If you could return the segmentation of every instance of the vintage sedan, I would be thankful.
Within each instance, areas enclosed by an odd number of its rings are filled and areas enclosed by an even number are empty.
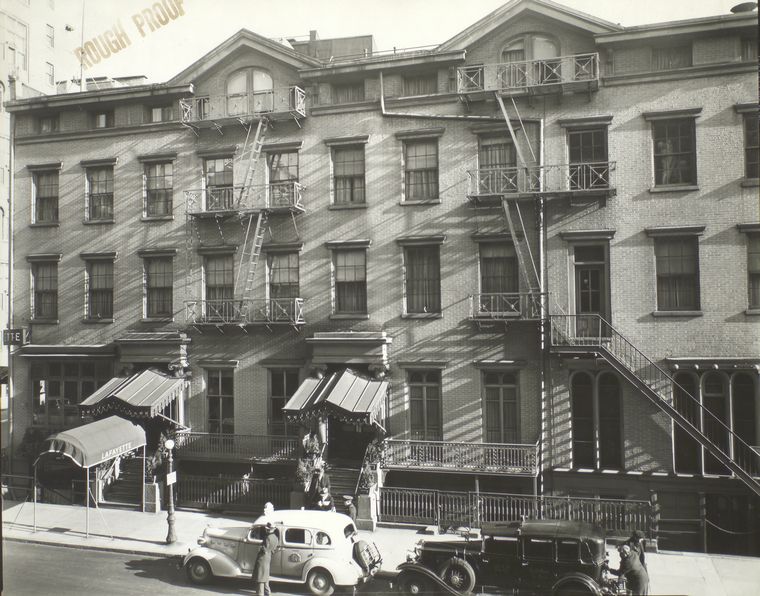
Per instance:
[[[337,587],[349,588],[364,582],[378,571],[382,560],[374,544],[365,544],[363,551],[359,553],[354,541],[357,529],[349,516],[333,512],[294,510],[283,510],[258,518],[251,527],[207,528],[198,540],[198,547],[185,554],[183,565],[191,582],[199,584],[207,583],[214,577],[237,578],[250,578],[258,551],[263,542],[267,521],[274,525],[279,544],[271,559],[271,581],[304,584],[315,596],[329,596]]]

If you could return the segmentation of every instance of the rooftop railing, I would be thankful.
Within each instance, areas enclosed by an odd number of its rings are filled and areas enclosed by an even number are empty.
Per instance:
[[[485,168],[467,171],[469,180],[468,197],[478,197],[536,193],[609,191],[615,189],[614,176],[616,162],[596,162],[519,167]]]
[[[186,324],[191,325],[206,324],[213,325],[243,325],[266,324],[283,324],[300,325],[305,323],[303,305],[305,301],[301,298],[289,299],[233,299],[193,300],[185,302],[186,318]]]
[[[285,87],[268,90],[220,95],[193,97],[180,100],[181,114],[182,123],[212,122],[230,118],[263,117],[273,117],[279,115],[306,116],[305,101],[305,91],[297,86]]]

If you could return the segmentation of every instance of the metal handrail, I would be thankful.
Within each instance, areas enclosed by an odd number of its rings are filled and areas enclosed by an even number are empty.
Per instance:
[[[253,116],[266,116],[281,113],[305,116],[305,91],[297,86],[291,86],[234,94],[212,95],[180,99],[181,119],[183,123],[206,121],[213,121],[228,118],[237,118]]]
[[[507,319],[514,318],[531,319],[542,318],[542,297],[548,295],[547,293],[519,292],[506,292],[502,293],[485,293],[473,294],[469,296],[471,317],[475,319]]]
[[[209,323],[214,324],[236,324],[277,323],[304,324],[304,299],[300,298],[280,299],[240,299],[230,298],[226,299],[202,300],[203,299],[185,301],[186,323],[191,324]]]
[[[468,192],[469,196],[485,196],[550,192],[577,192],[601,190],[609,190],[614,188],[613,173],[616,168],[616,162],[612,161],[569,163],[562,164],[532,165],[521,167],[513,166],[472,169],[467,171],[469,181]]]
[[[200,454],[219,453],[224,454],[237,453],[249,459],[286,460],[290,461],[298,458],[300,443],[297,438],[284,435],[249,435],[229,433],[214,433],[191,431],[176,434],[176,448],[179,457],[185,454]]]

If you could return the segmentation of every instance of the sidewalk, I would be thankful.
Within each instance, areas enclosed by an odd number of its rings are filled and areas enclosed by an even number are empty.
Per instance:
[[[154,514],[115,508],[90,509],[90,537],[85,537],[85,508],[80,506],[36,504],[37,532],[33,531],[35,514],[33,504],[5,500],[3,513],[3,540],[12,542],[5,548],[13,548],[12,541],[18,541],[166,557],[184,554],[193,547],[206,526],[230,526],[251,524],[253,520],[250,516],[221,515],[209,512],[177,511],[175,515],[176,544],[165,545],[167,529],[166,512]],[[745,596],[757,594],[760,583],[760,559],[756,558],[690,553],[647,553],[647,563],[650,574],[650,595],[725,596]],[[414,529],[381,527],[374,532],[362,532],[365,538],[375,542],[383,555],[383,569],[391,573],[405,558],[407,553],[422,536]],[[610,546],[611,566],[618,566],[615,549]]]

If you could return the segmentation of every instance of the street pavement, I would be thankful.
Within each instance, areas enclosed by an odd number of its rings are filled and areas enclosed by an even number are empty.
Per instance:
[[[3,504],[3,534],[5,554],[12,553],[18,542],[34,543],[158,557],[169,557],[184,554],[193,547],[206,526],[233,526],[250,524],[254,519],[250,516],[223,515],[218,513],[181,510],[175,513],[177,542],[171,545],[165,543],[167,531],[166,513],[148,513],[118,508],[91,508],[89,515],[89,536],[86,536],[86,509],[80,506],[23,503],[5,500]],[[668,552],[646,554],[650,576],[650,594],[701,596],[760,596],[760,558]],[[419,528],[380,527],[374,532],[362,532],[363,537],[376,543],[383,557],[383,569],[390,573],[406,558],[406,554],[422,536]],[[617,566],[615,549],[610,547],[611,566]]]

